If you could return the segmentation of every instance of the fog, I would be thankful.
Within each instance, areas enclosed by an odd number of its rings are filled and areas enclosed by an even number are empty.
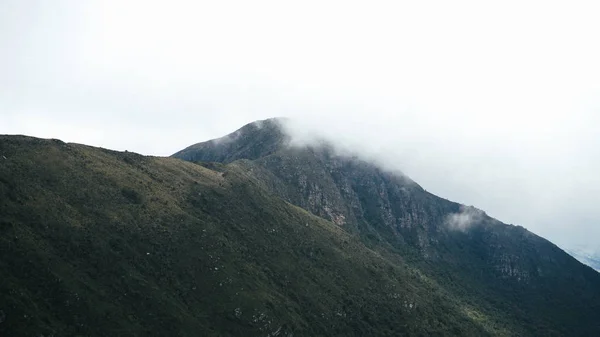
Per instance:
[[[391,2],[305,1],[293,4],[276,1],[161,2],[145,1],[4,1],[0,5],[0,133],[30,135],[152,155],[169,155],[193,143],[222,136],[254,120],[278,116],[292,117],[292,133],[299,139],[325,137],[391,169],[399,169],[430,192],[455,201],[474,206],[503,221],[518,224],[564,246],[579,244],[599,246],[600,159],[600,49],[596,47],[600,37],[600,10],[594,2],[549,3],[524,1],[487,4],[480,2]]]

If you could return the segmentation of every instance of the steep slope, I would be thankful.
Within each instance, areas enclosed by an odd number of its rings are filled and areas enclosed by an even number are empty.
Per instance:
[[[185,159],[234,163],[242,167],[255,182],[270,192],[323,218],[331,221],[350,233],[356,233],[365,244],[392,261],[402,260],[421,270],[456,296],[475,304],[489,317],[499,317],[505,325],[514,325],[524,328],[527,334],[544,335],[600,335],[600,277],[596,272],[580,263],[551,243],[518,226],[507,225],[489,217],[484,212],[434,196],[400,173],[388,172],[358,158],[336,154],[329,145],[296,147],[289,146],[278,120],[260,121],[266,128],[251,124],[224,138],[227,142],[211,141],[197,144],[173,156]],[[262,139],[261,143],[248,144],[255,139]],[[242,149],[232,153],[228,149]]]
[[[213,170],[177,159],[150,157],[21,136],[0,136],[0,323],[0,336],[175,336],[325,336],[472,335],[521,334],[518,326],[497,323],[496,317],[488,316],[475,305],[451,294],[433,280],[400,259],[388,259],[333,223],[315,216],[276,197],[252,176],[243,162],[211,166]]]

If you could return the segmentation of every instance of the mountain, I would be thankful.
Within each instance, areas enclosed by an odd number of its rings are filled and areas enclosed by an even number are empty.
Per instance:
[[[491,218],[476,208],[455,203],[429,193],[400,172],[389,172],[356,157],[337,153],[332,145],[324,142],[314,145],[294,146],[285,132],[281,120],[272,119],[250,124],[223,138],[193,145],[175,154],[174,157],[199,162],[235,163],[244,167],[248,176],[272,194],[334,223],[347,232],[356,235],[365,245],[392,260],[406,261],[442,286],[446,291],[475,305],[483,316],[495,318],[498,325],[521,327],[526,335],[594,335],[599,331],[600,279],[597,273],[580,263],[553,244],[519,226],[508,225]],[[516,335],[519,328],[511,328]]]
[[[0,136],[0,336],[334,336],[526,336],[592,336],[600,334],[600,274],[569,256],[556,246],[518,226],[504,224],[472,206],[461,205],[432,195],[400,172],[389,172],[358,157],[339,154],[331,144],[323,142],[297,147],[277,119],[252,123],[221,139],[192,145],[168,159],[22,136]]]

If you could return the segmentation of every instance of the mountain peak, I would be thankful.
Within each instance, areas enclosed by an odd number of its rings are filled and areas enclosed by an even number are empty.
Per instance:
[[[287,119],[283,118],[269,118],[271,119],[260,120],[247,124],[239,129],[223,137],[195,144],[188,147],[174,154],[173,157],[189,161],[225,162],[226,163],[239,159],[246,159],[253,160],[267,155],[276,151],[289,142],[289,139],[284,132],[282,123]]]

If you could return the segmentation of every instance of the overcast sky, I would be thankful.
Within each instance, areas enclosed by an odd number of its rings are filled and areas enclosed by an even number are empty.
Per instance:
[[[327,1],[55,1],[0,0],[0,133],[29,135],[155,155],[169,155],[193,143],[224,135],[253,120],[279,116],[295,117],[302,129],[324,134],[392,168],[399,168],[432,193],[479,208],[507,223],[519,224],[561,245],[600,244],[600,101],[600,9],[596,2],[450,1],[377,2]]]

